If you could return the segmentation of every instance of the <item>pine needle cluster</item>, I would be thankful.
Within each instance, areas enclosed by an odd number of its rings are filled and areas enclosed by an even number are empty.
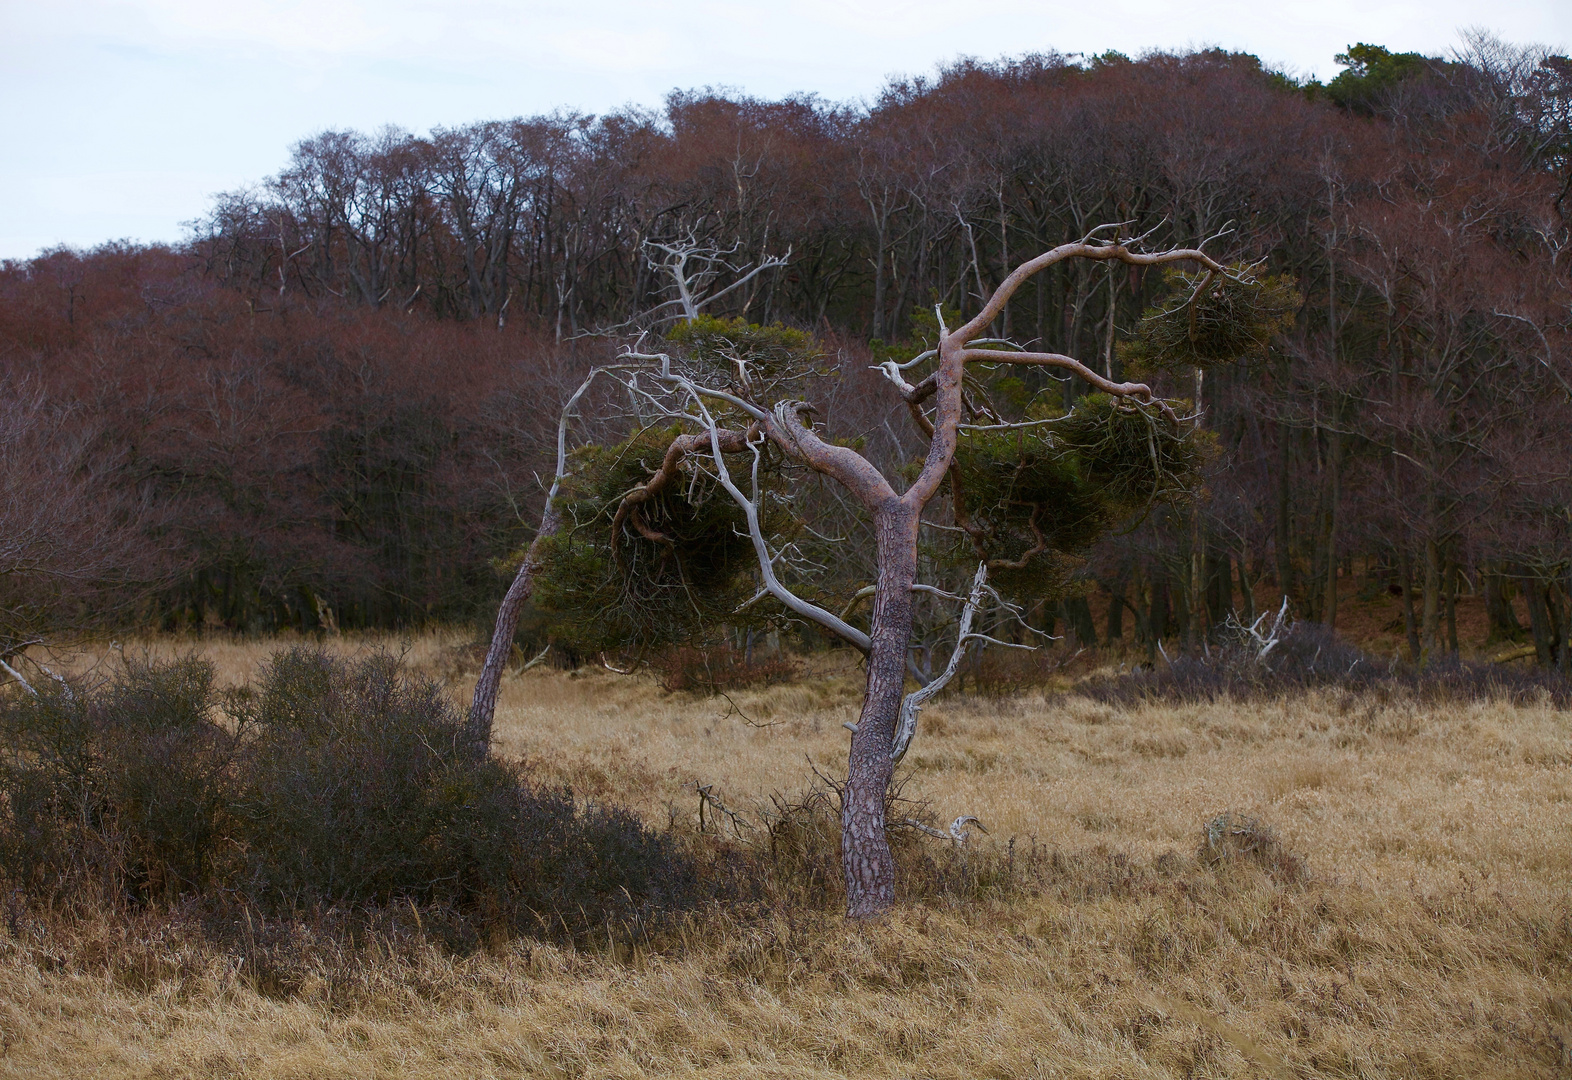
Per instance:
[[[1287,329],[1301,303],[1294,279],[1288,275],[1255,276],[1246,266],[1232,266],[1224,273],[1193,273],[1172,268],[1164,275],[1169,295],[1142,315],[1135,338],[1119,347],[1122,361],[1133,371],[1202,367],[1263,360],[1268,354],[1273,337]]]
[[[1188,498],[1195,489],[1206,446],[1187,425],[1157,407],[1095,393],[1081,399],[1071,411],[1059,417],[1029,416],[1030,425],[998,430],[962,429],[951,476],[955,484],[957,518],[971,543],[957,546],[956,559],[988,558],[994,584],[1016,595],[1038,597],[1062,593],[1076,553],[1084,551],[1108,530],[1133,517],[1138,518],[1158,502]]]
[[[645,430],[618,444],[586,446],[575,453],[563,488],[564,528],[547,543],[533,605],[550,622],[552,639],[583,654],[614,649],[646,650],[667,645],[707,640],[724,624],[734,626],[765,617],[763,612],[737,611],[756,592],[757,562],[743,512],[718,482],[712,456],[691,455],[684,463],[682,476],[613,528],[624,497],[644,485],[659,468],[667,448],[683,430],[673,427]],[[777,539],[793,529],[794,518],[774,493],[780,483],[780,455],[763,446],[759,474],[763,498],[761,516],[766,535]],[[734,484],[750,490],[752,459],[735,455],[727,462]]]

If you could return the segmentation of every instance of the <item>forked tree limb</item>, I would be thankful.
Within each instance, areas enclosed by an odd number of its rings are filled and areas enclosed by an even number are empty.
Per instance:
[[[799,597],[780,582],[774,570],[774,560],[763,532],[758,512],[760,493],[758,476],[761,454],[757,442],[750,441],[747,447],[753,454],[751,475],[753,495],[745,495],[732,479],[725,464],[719,430],[696,388],[692,390],[696,404],[709,427],[707,435],[721,485],[743,511],[756,556],[765,590],[790,611],[824,627],[865,653],[870,649],[870,640],[868,636],[827,610]],[[764,436],[759,434],[754,437],[760,441]]]
[[[801,420],[800,402],[784,402],[777,404],[765,428],[772,440],[797,461],[840,482],[871,512],[899,498],[893,488],[875,466],[855,450],[826,442]]]
[[[1152,400],[1152,392],[1148,384],[1130,382],[1116,383],[1104,377],[1074,358],[1063,354],[1028,352],[1002,352],[994,350],[967,349],[961,354],[966,363],[983,362],[1055,367],[1073,372],[1101,391],[1119,397],[1135,397],[1146,402]]]
[[[957,641],[949,661],[940,675],[924,686],[905,696],[901,704],[898,722],[890,753],[892,762],[899,762],[908,749],[915,734],[918,717],[925,702],[941,691],[957,673],[967,645],[978,636],[971,633],[971,626],[986,593],[987,563],[980,563],[960,618]]]
[[[1132,252],[1124,244],[1095,244],[1082,241],[1058,246],[1016,267],[994,291],[983,308],[974,318],[954,332],[953,336],[965,345],[978,337],[999,315],[1018,289],[1038,272],[1066,259],[1113,260],[1136,266],[1150,266],[1185,261],[1197,262],[1213,273],[1226,273],[1226,268],[1198,249],[1175,249],[1151,254]]]

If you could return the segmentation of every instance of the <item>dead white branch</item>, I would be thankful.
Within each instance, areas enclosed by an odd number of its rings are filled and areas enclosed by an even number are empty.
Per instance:
[[[735,291],[767,270],[787,265],[792,253],[790,246],[782,256],[766,256],[755,266],[734,266],[725,259],[737,250],[738,244],[724,250],[713,244],[701,244],[691,233],[685,240],[671,244],[655,241],[645,241],[645,258],[651,269],[666,275],[679,295],[657,307],[679,306],[684,320],[693,321],[705,307]],[[701,290],[723,270],[741,275],[728,286],[707,295],[700,295]]]
[[[971,590],[962,611],[956,644],[949,661],[940,675],[926,685],[908,694],[902,702],[894,744],[891,751],[891,760],[899,762],[907,750],[915,734],[919,714],[926,701],[941,691],[956,674],[968,644],[977,636],[971,633],[972,622],[986,593],[987,563],[982,561],[978,567]]]
[[[1265,663],[1267,656],[1280,644],[1283,634],[1289,625],[1287,618],[1289,599],[1285,595],[1281,606],[1269,628],[1263,632],[1261,627],[1271,613],[1262,613],[1252,624],[1244,625],[1232,612],[1227,618],[1225,626],[1253,649],[1256,662]]]

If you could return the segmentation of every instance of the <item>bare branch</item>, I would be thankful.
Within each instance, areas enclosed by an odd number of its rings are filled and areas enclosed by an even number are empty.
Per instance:
[[[724,459],[720,436],[721,432],[695,388],[689,386],[690,392],[708,428],[712,456],[715,462],[718,481],[743,511],[765,588],[789,610],[832,631],[866,654],[870,647],[868,636],[828,611],[798,597],[783,585],[775,575],[774,561],[763,533],[758,512],[760,452],[756,441],[749,440],[748,447],[753,453],[752,479],[753,497],[745,496],[732,479]]]
[[[5,659],[0,659],[0,668],[10,675],[28,694],[35,698],[39,697],[37,690],[11,665]]]
[[[1175,249],[1159,253],[1145,254],[1133,252],[1124,244],[1108,245],[1081,242],[1061,245],[1017,267],[994,292],[982,310],[964,326],[956,330],[953,336],[963,344],[969,343],[997,317],[1022,284],[1040,271],[1067,259],[1076,257],[1097,260],[1116,260],[1130,265],[1147,266],[1183,261],[1194,261],[1217,273],[1226,272],[1224,267],[1198,249]]]
[[[906,752],[915,734],[919,714],[926,701],[941,691],[956,674],[971,636],[971,624],[984,597],[988,569],[986,563],[979,563],[970,593],[961,614],[956,646],[943,672],[931,682],[907,695],[901,705],[897,729],[891,751],[891,761],[899,762]]]

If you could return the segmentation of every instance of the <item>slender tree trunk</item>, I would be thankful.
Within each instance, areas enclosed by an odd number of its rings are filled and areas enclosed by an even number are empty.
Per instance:
[[[1406,547],[1402,547],[1399,554],[1400,572],[1402,580],[1402,600],[1406,639],[1408,644],[1411,662],[1418,663],[1420,659],[1421,649],[1419,634],[1414,612],[1413,595],[1413,572],[1412,559]]]
[[[1190,616],[1186,638],[1187,646],[1192,650],[1199,647],[1210,629],[1205,596],[1205,539],[1200,505],[1192,506],[1189,602]],[[1195,408],[1198,428],[1204,418],[1203,403],[1204,369],[1198,366],[1194,372]]]
[[[1562,581],[1565,594],[1563,606],[1560,637],[1560,648],[1558,665],[1560,673],[1564,676],[1572,675],[1572,566],[1570,564]]]
[[[1338,602],[1338,565],[1336,544],[1340,497],[1340,470],[1342,455],[1341,435],[1332,430],[1328,434],[1328,467],[1327,504],[1323,535],[1325,578],[1320,621],[1329,628],[1335,628]]]
[[[1202,528],[1199,506],[1192,508],[1192,526],[1188,581],[1188,619],[1186,625],[1185,640],[1187,649],[1198,649],[1208,633],[1210,622],[1206,603],[1205,546],[1205,534]]]
[[[1064,617],[1067,625],[1072,631],[1074,636],[1074,644],[1078,647],[1096,647],[1098,641],[1094,621],[1089,604],[1084,596],[1074,596],[1063,602]]]
[[[1525,574],[1521,585],[1527,604],[1538,664],[1546,668],[1553,666],[1555,659],[1555,642],[1556,634],[1546,597],[1545,585],[1541,579]]]
[[[1123,630],[1123,616],[1128,586],[1128,574],[1122,571],[1110,588],[1110,596],[1105,633],[1105,643],[1112,648],[1122,646]]]
[[[1274,552],[1279,590],[1283,597],[1292,597],[1294,587],[1293,574],[1291,524],[1290,480],[1289,467],[1291,458],[1290,429],[1286,424],[1279,424],[1279,460]]]
[[[1499,566],[1489,565],[1481,573],[1489,627],[1488,639],[1490,643],[1507,640],[1516,640],[1524,630],[1516,617],[1510,590],[1510,581],[1501,571]]]
[[[561,522],[561,513],[553,500],[548,502],[539,530],[530,545],[516,575],[500,605],[490,646],[474,692],[469,719],[472,740],[480,747],[489,747],[491,738],[496,700],[502,675],[513,646],[513,639],[522,610],[532,594],[535,575],[539,568],[543,545],[557,532]]]
[[[1553,661],[1559,666],[1560,658],[1566,654],[1568,644],[1565,630],[1565,620],[1564,616],[1566,609],[1558,596],[1557,580],[1553,577],[1546,579],[1543,592],[1552,630],[1552,643],[1551,652]]]
[[[1237,570],[1241,599],[1242,618],[1246,624],[1253,623],[1256,617],[1254,590],[1255,582],[1248,567],[1248,550],[1242,552],[1237,562]]]
[[[885,253],[886,231],[885,221],[881,219],[875,241],[875,274],[871,337],[885,340],[885,325],[884,312],[887,283],[885,263]]]
[[[559,416],[557,431],[557,459],[553,482],[546,497],[540,526],[499,608],[491,644],[474,692],[469,720],[472,738],[482,749],[489,748],[496,700],[504,667],[512,648],[514,635],[523,608],[531,596],[544,545],[560,528],[562,517],[557,498],[566,470],[568,423],[575,406],[597,376],[599,368],[590,372],[564,405]]]
[[[1424,663],[1430,662],[1435,656],[1439,646],[1440,627],[1441,555],[1440,545],[1433,539],[1427,539],[1425,547],[1424,581],[1423,586],[1422,647],[1421,657]]]
[[[1233,597],[1233,576],[1231,556],[1227,552],[1215,553],[1209,552],[1207,560],[1209,625],[1221,624],[1234,612]]]
[[[1445,620],[1447,647],[1448,653],[1455,658],[1460,655],[1460,651],[1457,632],[1456,607],[1459,589],[1460,571],[1450,548],[1447,555],[1445,577]]]
[[[1160,642],[1169,633],[1169,591],[1166,571],[1161,571],[1154,575],[1150,591],[1150,614],[1147,621],[1149,629],[1148,654],[1149,660],[1155,660]]]
[[[879,571],[874,598],[867,665],[867,688],[857,728],[852,737],[847,778],[841,806],[842,852],[849,916],[861,918],[881,914],[895,902],[895,870],[886,832],[886,797],[893,770],[891,751],[904,688],[907,654],[913,618],[911,587],[916,577],[918,512],[896,502],[874,515]]]

